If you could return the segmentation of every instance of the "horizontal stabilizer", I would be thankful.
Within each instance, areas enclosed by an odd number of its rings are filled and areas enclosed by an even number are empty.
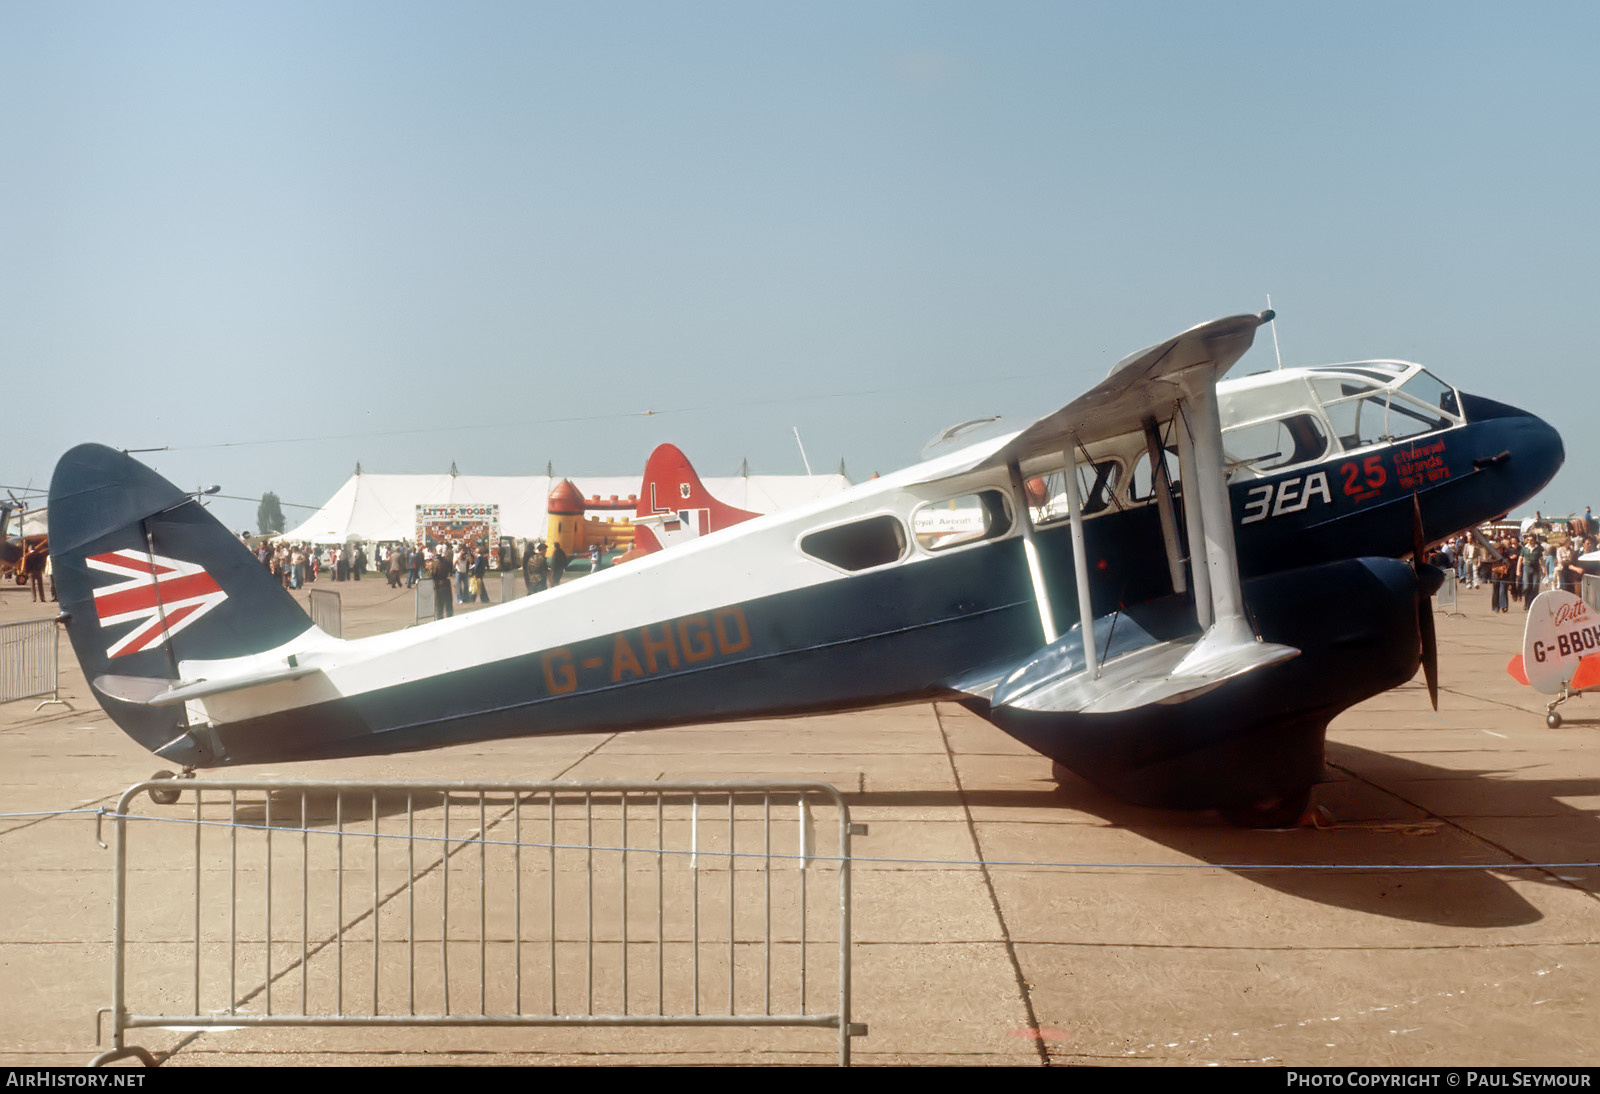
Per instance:
[[[1507,672],[1516,681],[1524,686],[1531,686],[1524,666],[1522,653],[1518,653],[1512,657],[1507,666]]]
[[[1580,662],[1568,686],[1574,691],[1586,690],[1600,686],[1600,654],[1584,657]]]
[[[92,681],[93,688],[102,695],[118,701],[148,705],[158,695],[168,690],[172,682],[158,677],[151,677],[107,674],[95,677]]]
[[[1150,705],[1172,703],[1199,696],[1238,675],[1296,657],[1300,651],[1292,647],[1256,641],[1224,642],[1216,640],[1212,631],[1198,639],[1156,641],[1125,618],[1116,629],[1137,632],[1124,642],[1111,642],[1097,674],[1086,672],[1081,654],[1074,660],[1066,648],[1050,654],[1057,647],[1082,646],[1075,631],[1031,658],[996,689],[992,705],[1040,712],[1113,713]],[[1103,624],[1116,617],[1096,619],[1097,640]]]
[[[322,669],[316,667],[293,666],[271,671],[260,671],[210,680],[170,681],[146,677],[103,675],[93,681],[95,688],[111,698],[151,706],[168,706],[284,681],[293,680],[321,673]]]

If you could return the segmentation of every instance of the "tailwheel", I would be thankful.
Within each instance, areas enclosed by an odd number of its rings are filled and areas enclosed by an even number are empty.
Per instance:
[[[169,789],[150,787],[147,792],[152,802],[158,805],[175,805],[179,800],[181,792],[177,789]],[[174,773],[166,770],[161,770],[151,776],[151,780],[174,780],[178,778]]]
[[[1219,809],[1219,813],[1228,823],[1237,827],[1261,829],[1281,829],[1298,827],[1307,815],[1312,791],[1310,786],[1284,795],[1241,806],[1232,806]]]

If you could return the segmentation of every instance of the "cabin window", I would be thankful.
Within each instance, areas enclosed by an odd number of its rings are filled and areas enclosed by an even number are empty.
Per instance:
[[[901,522],[891,515],[880,515],[811,533],[800,540],[801,551],[841,569],[854,572],[892,563],[899,560],[905,552],[906,540]]]
[[[1156,498],[1155,483],[1152,477],[1152,464],[1147,450],[1135,463],[1129,495],[1131,500],[1137,502],[1151,502]],[[1167,475],[1174,496],[1179,496],[1181,492],[1178,454],[1171,448],[1163,448],[1163,454]]]
[[[1010,531],[1012,523],[1004,495],[995,489],[980,492],[925,505],[916,510],[912,518],[912,530],[919,547],[928,551],[937,551],[1002,537]]]
[[[1278,420],[1258,423],[1223,431],[1222,439],[1227,472],[1263,473],[1316,460],[1325,454],[1328,446],[1326,434],[1314,416],[1309,414],[1296,414]]]
[[[1080,463],[1075,467],[1083,517],[1091,517],[1109,508],[1115,501],[1114,495],[1121,476],[1121,465],[1115,460],[1106,460],[1094,463]],[[1034,505],[1030,497],[1030,509],[1035,526],[1069,519],[1065,488],[1064,468],[1038,477],[1044,484],[1043,501]]]

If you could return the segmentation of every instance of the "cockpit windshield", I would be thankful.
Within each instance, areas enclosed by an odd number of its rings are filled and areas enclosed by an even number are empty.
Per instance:
[[[1455,390],[1424,369],[1418,371],[1414,377],[1404,383],[1400,390],[1421,404],[1439,409],[1456,419],[1460,419],[1462,414]]]
[[[1400,362],[1363,362],[1312,370],[1311,386],[1343,450],[1350,450],[1400,440],[1450,428],[1462,421],[1456,391],[1420,367]]]

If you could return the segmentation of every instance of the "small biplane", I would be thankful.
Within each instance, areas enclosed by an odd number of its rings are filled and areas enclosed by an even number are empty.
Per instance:
[[[45,533],[28,534],[19,527],[19,536],[10,536],[10,527],[13,514],[17,514],[19,526],[23,524],[31,513],[14,500],[14,495],[10,504],[0,503],[0,581],[9,576],[19,585],[26,585],[33,572],[44,573],[44,560],[49,553],[49,536]]]
[[[1540,490],[1563,462],[1562,441],[1550,426],[1521,410],[1456,390],[1413,363],[1375,362],[1268,373],[1218,386],[1272,313],[1219,318],[1121,361],[1082,397],[1020,429],[992,421],[948,430],[920,464],[809,504],[754,518],[538,596],[400,632],[342,642],[316,629],[299,606],[195,499],[122,453],[90,444],[68,451],[56,468],[50,498],[60,594],[69,635],[98,701],[137,742],[184,769],[409,751],[492,737],[633,729],[953,699],[1083,778],[1137,803],[1177,809],[1217,808],[1236,823],[1267,825],[1295,820],[1322,774],[1325,726],[1342,709],[1424,672],[1435,688],[1430,597],[1438,572],[1403,560],[1425,544],[1504,512]]]
[[[1557,708],[1571,699],[1591,690],[1600,689],[1600,613],[1572,592],[1551,588],[1539,594],[1528,607],[1522,651],[1507,664],[1507,672],[1520,683],[1542,694],[1556,696],[1546,704],[1546,722],[1551,729],[1559,728],[1563,720]]]

